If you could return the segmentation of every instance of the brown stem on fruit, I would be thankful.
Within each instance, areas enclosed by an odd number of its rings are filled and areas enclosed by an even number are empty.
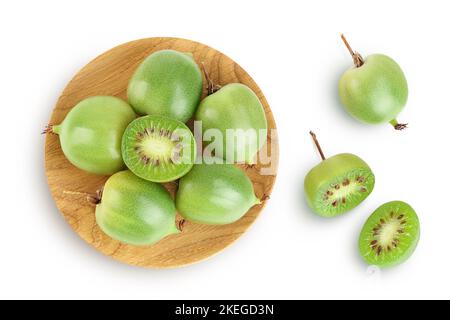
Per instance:
[[[176,221],[176,226],[179,231],[182,232],[185,226],[186,222],[186,220],[184,219],[180,219],[182,220]]]
[[[408,126],[408,124],[404,124],[401,123],[397,124],[394,126],[395,130],[399,130],[400,131],[406,129]]]
[[[101,202],[103,189],[99,189],[95,194],[92,194],[84,192],[72,191],[64,190],[63,193],[64,194],[81,196],[85,196],[88,203],[95,205],[99,204]]]
[[[221,86],[217,84],[214,83],[210,77],[208,72],[206,69],[204,62],[202,62],[202,66],[203,72],[204,73],[207,84],[207,94],[210,95],[216,92],[221,89]]]
[[[311,135],[315,145],[319,152],[321,157],[322,161],[325,160],[326,160],[326,158],[323,152],[319,142],[314,132],[310,131],[310,135]]]
[[[47,125],[41,133],[42,134],[54,134],[53,129],[53,125]]]
[[[390,120],[390,124],[396,129],[394,130],[398,130],[400,131],[405,129],[408,128],[408,124],[406,123],[398,123],[396,119],[395,119],[391,121]]]
[[[353,51],[353,50],[351,47],[343,34],[341,34],[341,38],[351,55],[353,60],[354,64],[357,68],[362,66],[364,63],[364,61],[361,55],[357,52]]]

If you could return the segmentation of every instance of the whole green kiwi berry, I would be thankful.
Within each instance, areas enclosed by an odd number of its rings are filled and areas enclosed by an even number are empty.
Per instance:
[[[311,133],[322,158],[321,162],[309,171],[304,180],[304,187],[307,203],[312,210],[319,215],[326,217],[333,217],[349,211],[357,206],[368,197],[374,188],[375,180],[374,174],[366,162],[354,154],[346,153],[336,155],[327,159],[325,157],[316,138],[315,133]]]
[[[344,73],[339,81],[339,96],[346,110],[355,118],[365,123],[374,124],[391,123],[397,131],[404,129],[407,125],[398,123],[397,118],[398,114],[402,111],[406,104],[408,96],[408,86],[404,73],[398,64],[391,58],[382,54],[376,54],[370,55],[364,60],[360,54],[353,52],[353,51],[343,36],[342,37],[353,57],[355,66]]]
[[[83,100],[73,107],[67,115],[62,123],[58,125],[49,126],[46,132],[50,132],[59,135],[62,150],[67,159],[75,166],[87,172],[104,175],[109,175],[124,169],[124,164],[121,151],[121,142],[123,133],[130,122],[134,120],[136,116],[131,106],[124,101],[118,98],[110,96],[94,96]]]
[[[192,117],[197,107],[201,97],[203,85],[202,76],[201,72],[192,55],[192,54],[179,52],[174,50],[161,50],[151,54],[142,62],[134,73],[128,85],[128,100],[138,114],[145,115],[157,115],[175,119],[184,123]]]
[[[232,83],[216,89],[210,86],[209,91],[210,95],[205,98],[200,104],[196,113],[195,118],[197,121],[201,121],[203,131],[212,130],[218,130],[222,141],[216,145],[222,148],[215,148],[215,156],[220,157],[230,162],[244,162],[248,164],[255,164],[255,157],[257,153],[264,145],[267,139],[267,122],[264,109],[258,97],[250,88],[243,84],[237,83]]]
[[[199,223],[214,225],[220,225],[232,223],[240,219],[253,206],[262,203],[255,195],[252,183],[243,171],[231,164],[220,163],[224,160],[218,159],[206,158],[202,164],[196,164],[189,173],[179,180],[179,187],[176,196],[176,206],[180,214],[187,220]]]
[[[107,180],[102,193],[100,203],[97,205],[95,213],[97,223],[102,231],[114,239],[127,244],[136,245],[150,245],[155,243],[169,235],[179,233],[175,223],[176,213],[175,204],[172,198],[168,192],[162,185],[139,178],[129,171],[122,171],[113,175]]]

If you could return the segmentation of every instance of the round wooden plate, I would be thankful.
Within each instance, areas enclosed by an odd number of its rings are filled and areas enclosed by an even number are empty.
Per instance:
[[[69,163],[62,152],[57,135],[48,134],[46,138],[45,151],[45,161],[48,183],[53,197],[60,211],[78,235],[102,253],[122,262],[142,267],[161,268],[179,267],[197,262],[213,255],[227,247],[242,235],[255,220],[263,208],[265,203],[254,207],[241,219],[233,224],[222,226],[208,226],[187,222],[181,234],[170,236],[151,246],[142,247],[126,245],[112,239],[102,232],[96,224],[94,215],[95,207],[89,204],[82,195],[76,193],[93,193],[103,186],[108,177],[89,174],[78,169]],[[263,94],[251,77],[237,64],[228,57],[214,49],[200,43],[178,38],[148,38],[123,44],[108,51],[87,64],[69,83],[58,100],[50,119],[49,124],[61,123],[71,108],[84,98],[97,95],[111,95],[126,99],[126,91],[128,82],[135,69],[150,54],[161,49],[171,49],[193,53],[196,62],[204,64],[214,82],[221,85],[234,82],[239,82],[247,85],[257,94],[264,107],[270,129],[277,128],[269,106]],[[262,174],[263,165],[258,164],[253,167],[242,167],[253,182],[256,195],[260,198],[268,199],[274,184],[278,160],[278,141],[269,135],[267,146],[272,163],[263,167],[272,166],[271,175]],[[176,190],[176,183],[170,183],[165,185],[173,195]],[[206,80],[205,82],[204,95],[206,94]]]

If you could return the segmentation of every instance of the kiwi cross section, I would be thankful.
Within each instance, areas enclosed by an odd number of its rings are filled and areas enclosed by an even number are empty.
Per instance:
[[[115,240],[103,233],[95,222],[95,207],[86,200],[85,194],[93,194],[104,185],[108,177],[87,173],[75,167],[65,158],[56,135],[48,134],[46,138],[45,149],[45,168],[51,193],[59,210],[75,232],[84,240],[100,252],[119,261],[132,265],[150,268],[173,268],[187,265],[201,261],[218,253],[234,242],[250,227],[261,212],[266,202],[252,207],[246,215],[235,223],[224,225],[207,225],[185,222],[182,233],[170,236],[151,246],[140,246],[126,245]],[[166,49],[192,53],[197,64],[203,64],[213,82],[219,85],[230,83],[243,83],[254,91],[263,105],[269,132],[277,127],[270,108],[263,94],[255,82],[238,64],[222,53],[201,43],[177,38],[147,38],[126,43],[112,49],[97,57],[78,72],[65,88],[57,102],[49,121],[50,124],[61,123],[69,111],[80,101],[88,97],[102,95],[112,95],[127,100],[127,86],[132,75],[142,61],[153,52]],[[261,164],[240,166],[251,180],[257,197],[261,199],[269,199],[275,181],[278,162],[278,141],[268,136],[266,148],[271,159],[270,165],[273,169],[271,175],[261,175]],[[163,184],[173,197],[178,185],[172,182]],[[204,80],[202,98],[206,96],[208,82]],[[192,129],[192,120],[187,123]]]

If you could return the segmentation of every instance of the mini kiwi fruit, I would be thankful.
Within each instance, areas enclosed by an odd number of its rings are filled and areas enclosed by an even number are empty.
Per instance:
[[[416,248],[420,237],[420,224],[418,216],[412,207],[407,203],[400,201],[393,201],[381,205],[368,219],[364,225],[359,238],[359,250],[362,257],[366,263],[382,268],[395,266],[405,261],[412,255]]]
[[[408,97],[408,86],[406,78],[400,66],[393,59],[386,55],[382,54],[374,54],[367,56],[365,60],[361,55],[353,50],[343,35],[340,36],[352,57],[355,66],[345,72],[340,79],[338,85],[340,99],[347,112],[356,119],[364,123],[375,124],[389,123],[397,130],[402,130],[406,128],[407,124],[399,123],[396,118],[406,105]]]
[[[155,115],[149,115],[137,119],[130,123],[125,131],[122,140],[122,154],[125,164],[133,173],[142,178],[154,182],[167,182],[175,180],[189,172],[193,165],[196,157],[196,143],[192,133],[188,127],[183,123],[177,120]]]
[[[66,116],[62,123],[48,126],[43,133],[47,133],[58,134],[62,150],[66,158],[76,167],[90,173],[105,175],[111,175],[125,168],[124,162],[122,158],[121,147],[121,142],[122,136],[128,124],[134,120],[136,116],[131,106],[126,102],[114,96],[93,96],[82,100],[73,107]]]
[[[304,186],[307,202],[311,209],[319,215],[326,217],[333,217],[349,211],[357,206],[368,197],[374,188],[375,180],[375,176],[367,163],[357,156],[349,153],[338,154],[330,158],[326,159],[315,134],[311,131],[310,133],[321,156],[322,162],[310,170],[306,176],[304,182]]]
[[[240,219],[248,212],[250,208],[256,205],[261,204],[261,200],[256,197],[252,182],[243,170],[231,164],[227,164],[217,158],[204,157],[203,162],[195,165],[190,172],[180,179],[178,190],[176,196],[176,207],[181,216],[185,219],[193,222],[211,225],[223,225],[232,223]]]
[[[128,100],[138,114],[143,115],[158,115],[176,119],[183,122],[188,121],[193,115],[199,103],[202,93],[203,84],[201,72],[194,58],[192,53],[186,53],[173,50],[159,50],[149,55],[138,67],[131,78],[127,89]]]
[[[267,140],[267,136],[268,126],[264,108],[257,94],[249,87],[241,83],[229,83],[222,87],[213,83],[205,68],[204,73],[208,84],[207,88],[208,96],[202,100],[195,114],[195,120],[200,121],[205,132],[212,130],[218,130],[221,134],[217,138],[223,147],[214,149],[214,155],[224,159],[229,163],[238,163],[255,164],[257,161],[257,153],[265,144]],[[215,144],[218,141],[213,140]]]
[[[169,235],[180,233],[179,228],[182,224],[178,226],[176,222],[176,210],[174,201],[168,191],[160,184],[147,181],[136,176],[131,171],[121,171],[113,175],[107,180],[103,189],[98,195],[96,199],[92,197],[88,200],[97,204],[95,212],[96,222],[102,231],[114,239],[126,244],[137,245],[141,246],[154,244]]]

